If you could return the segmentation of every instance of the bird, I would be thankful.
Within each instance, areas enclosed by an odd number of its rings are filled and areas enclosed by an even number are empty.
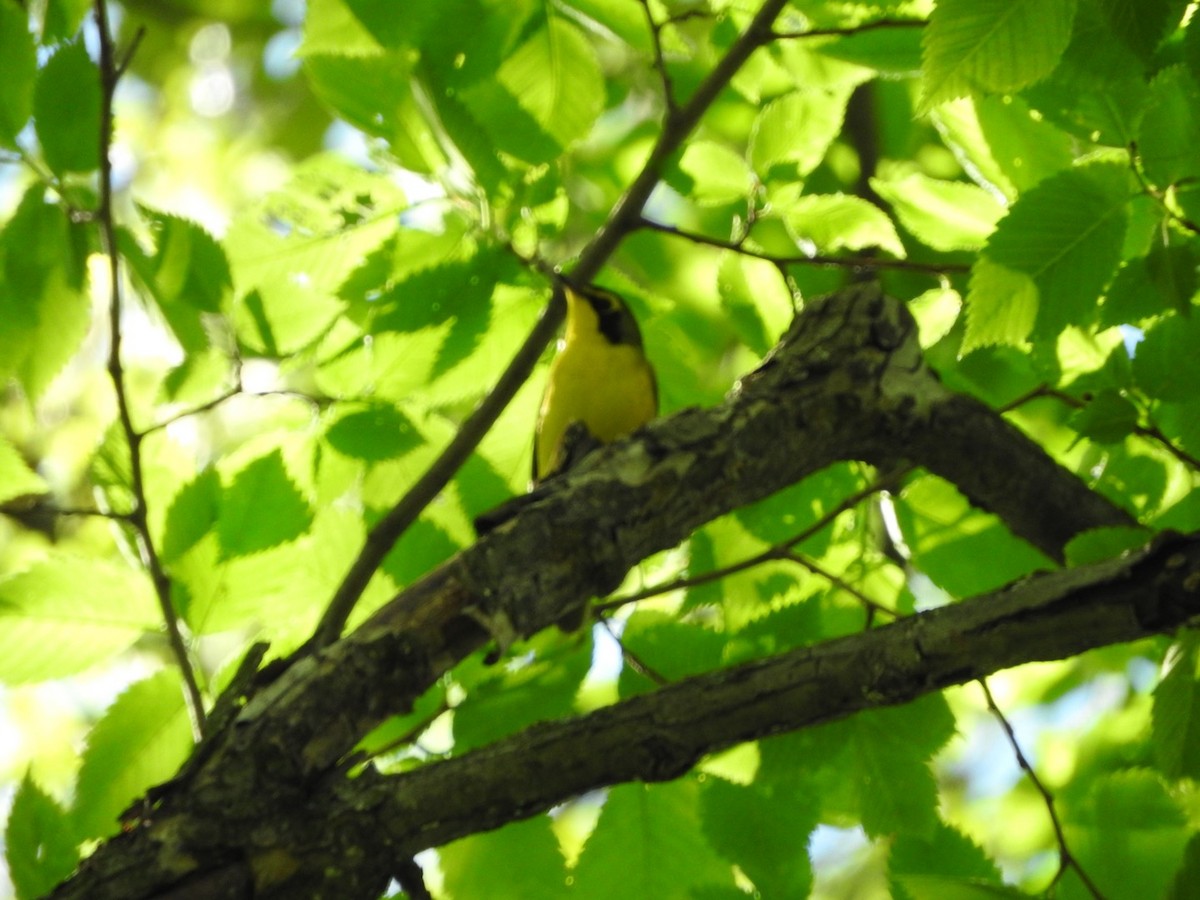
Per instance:
[[[595,285],[575,285],[563,282],[567,306],[566,328],[558,343],[535,429],[532,478],[534,486],[572,466],[583,454],[572,437],[578,422],[590,438],[584,450],[622,438],[657,416],[659,407],[656,374],[645,353],[639,325],[623,298],[611,291]]]

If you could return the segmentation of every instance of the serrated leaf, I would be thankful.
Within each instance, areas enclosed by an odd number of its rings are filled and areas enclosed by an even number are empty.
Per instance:
[[[732,883],[732,872],[709,846],[700,829],[698,787],[690,778],[662,784],[648,785],[637,784],[619,785],[610,791],[598,821],[573,871],[576,892],[580,898],[644,897],[677,900],[690,897],[694,886]]]
[[[1163,299],[1164,305],[1188,316],[1198,285],[1198,268],[1200,264],[1200,250],[1194,240],[1184,243],[1166,244],[1156,243],[1146,258],[1146,270],[1151,282]]]
[[[412,422],[395,407],[380,402],[339,417],[326,432],[326,439],[333,448],[348,456],[367,461],[377,461],[395,458],[422,444],[422,438]]]
[[[701,793],[704,834],[722,856],[739,867],[752,882],[761,897],[807,897],[812,886],[813,874],[807,848],[809,836],[818,823],[818,810],[813,798],[796,795],[774,796],[755,787],[732,784],[720,778],[709,778]]]
[[[1123,552],[1145,546],[1151,535],[1145,528],[1115,526],[1090,529],[1074,536],[1064,549],[1064,556],[1068,565],[1072,567],[1087,565],[1114,558]]]
[[[19,498],[23,498],[45,494],[49,490],[46,482],[31,469],[14,446],[0,435],[0,504]]]
[[[36,46],[28,27],[27,14],[20,5],[8,3],[0,5],[0,59],[4,59],[4,76],[0,81],[0,145],[15,147],[15,138],[25,126],[32,111],[35,78],[37,71]]]
[[[886,214],[875,205],[861,198],[840,194],[803,196],[784,210],[783,215],[789,229],[798,242],[810,244],[820,252],[827,252],[839,249],[860,250],[870,247],[877,247],[899,258],[905,257],[905,251],[893,224]]]
[[[1138,422],[1138,412],[1136,407],[1116,390],[1107,389],[1098,393],[1087,402],[1085,406],[1072,414],[1070,422],[1071,426],[1083,436],[1101,443],[1109,444],[1118,443],[1132,433]]]
[[[307,531],[312,522],[312,511],[286,470],[281,452],[276,450],[251,462],[236,474],[222,496],[217,531],[223,555],[227,557],[252,554],[295,539]]]
[[[950,333],[959,318],[964,301],[957,291],[949,288],[934,288],[921,294],[909,301],[908,306],[918,325],[919,341],[922,348],[928,349]]]
[[[90,326],[91,305],[83,290],[83,271],[87,250],[77,225],[70,222],[62,208],[44,202],[40,184],[26,192],[15,213],[0,233],[0,252],[4,265],[4,277],[0,279],[0,376],[16,376],[31,399],[37,399],[75,352]]]
[[[4,841],[8,871],[18,900],[33,900],[46,894],[74,870],[79,860],[76,840],[67,814],[54,799],[39,788],[30,775],[26,774],[16,791],[8,818]]]
[[[538,721],[559,718],[571,712],[580,686],[591,664],[590,647],[580,647],[559,642],[548,645],[544,637],[533,641],[533,646],[543,651],[533,660],[514,666],[507,671],[487,674],[472,686],[465,700],[457,706],[454,721],[455,747],[460,751],[484,745]]]
[[[937,250],[948,251],[980,248],[1006,210],[991,194],[977,186],[963,182],[952,182],[931,178],[920,173],[912,173],[899,180],[889,182],[878,178],[872,179],[872,187],[892,206],[904,227],[924,243]]]
[[[1133,362],[1133,372],[1136,384],[1151,397],[1163,400],[1185,402],[1200,395],[1200,320],[1196,317],[1168,316],[1146,331],[1145,338],[1138,346]]]
[[[34,118],[36,131],[46,162],[56,174],[96,170],[99,164],[99,145],[101,90],[98,69],[89,57],[82,41],[75,41],[58,48],[40,71],[34,94]]]
[[[995,864],[974,841],[945,823],[939,822],[927,839],[905,834],[898,836],[889,852],[888,871],[894,900],[931,900],[935,897],[960,897],[964,900],[981,900],[985,898],[1011,896],[1001,883],[1000,872]],[[936,889],[944,890],[945,894],[937,894]]]
[[[1069,171],[1045,180],[1021,196],[999,223],[982,253],[992,262],[1029,276],[1038,288],[1038,312],[1035,331],[1044,337],[1055,336],[1070,324],[1085,325],[1094,320],[1100,294],[1119,264],[1127,220],[1128,170],[1114,163],[1101,163]],[[988,304],[998,298],[977,292],[973,287],[969,301]]]
[[[1168,654],[1164,666],[1164,673],[1154,691],[1153,699],[1151,741],[1155,759],[1161,772],[1170,779],[1200,778],[1200,682],[1197,678],[1199,654],[1197,637],[1192,632],[1184,632]]]
[[[79,838],[102,838],[119,831],[119,815],[148,788],[170,778],[185,760],[193,748],[191,725],[184,702],[182,682],[176,670],[167,669],[131,686],[115,700],[89,734],[78,778],[73,815],[76,833]]]
[[[1148,770],[1130,769],[1099,776],[1084,803],[1066,805],[1062,813],[1065,838],[1072,854],[1105,895],[1158,897],[1164,895],[1181,861],[1190,833],[1182,812],[1156,774]],[[1072,898],[1088,896],[1087,892],[1073,891],[1065,895]]]
[[[1159,73],[1151,83],[1147,107],[1138,130],[1137,150],[1146,173],[1153,183],[1164,188],[1189,178],[1194,179],[1200,175],[1200,81],[1183,66],[1174,66]]]
[[[1099,0],[1099,6],[1109,20],[1113,33],[1144,59],[1149,60],[1169,31],[1178,24],[1188,5],[1188,0]]]
[[[955,719],[941,694],[934,694],[902,707],[874,710],[857,715],[846,724],[851,734],[851,748],[863,825],[868,835],[908,834],[923,838],[931,837],[938,825],[937,806],[937,788],[927,762],[955,733]]]
[[[506,151],[530,162],[543,162],[586,135],[602,108],[604,83],[593,48],[574,25],[552,14],[543,27],[532,32],[503,62],[495,72],[494,80],[487,80],[463,94],[466,104]],[[507,106],[493,88],[507,92],[541,132],[553,140],[553,145],[528,153],[529,147],[508,137],[517,124],[510,109],[505,116],[497,116]]]
[[[1070,40],[1076,0],[940,0],[931,16],[923,38],[924,62],[922,109],[927,110],[940,102],[964,96],[976,89],[998,92],[1013,91],[1038,80],[1054,68]]]
[[[344,309],[336,291],[364,257],[397,231],[396,214],[405,207],[404,195],[388,177],[361,169],[332,156],[318,156],[298,168],[290,184],[236,218],[223,244],[228,253],[236,288],[242,298],[233,311],[239,336],[253,348],[272,355],[294,352],[318,339]]]
[[[787,163],[800,175],[809,173],[818,166],[841,129],[849,90],[797,90],[767,104],[758,115],[751,131],[749,157],[756,172],[764,179],[768,178],[773,167]]]
[[[168,565],[178,559],[205,536],[213,527],[219,518],[221,497],[220,479],[215,469],[209,468],[200,473],[178,491],[172,501],[167,513],[160,553],[163,562]]]
[[[1000,345],[1020,346],[1032,331],[1036,321],[1039,301],[1037,287],[1030,276],[996,263],[981,255],[972,268],[969,289],[966,300],[967,327],[962,347],[963,355],[985,346]]]
[[[566,875],[564,859],[548,817],[538,816],[527,820],[511,823],[497,830],[474,835],[439,849],[438,856],[447,891],[454,898],[488,897],[497,900],[555,900],[564,896]],[[505,872],[504,878],[497,878],[497,872]]]
[[[160,303],[182,302],[204,312],[219,312],[233,285],[229,264],[223,249],[213,236],[198,224],[187,219],[142,207],[142,214],[150,225],[155,245],[153,258],[155,295]]]
[[[698,140],[688,144],[679,163],[681,171],[691,178],[692,184],[687,194],[699,204],[723,204],[745,199],[749,194],[753,176],[744,159],[727,146],[713,141]]]
[[[147,577],[143,573],[98,560],[88,560],[56,555],[0,582],[0,682],[11,684],[61,677],[78,672],[121,652],[146,632],[161,627],[160,615]]]
[[[765,261],[752,259],[742,254],[728,252],[721,260],[718,272],[718,286],[723,308],[740,339],[757,354],[765,355],[783,333],[794,314],[794,302],[773,266]]]

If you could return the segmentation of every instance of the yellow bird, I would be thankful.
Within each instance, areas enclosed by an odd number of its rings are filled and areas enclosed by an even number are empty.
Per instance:
[[[536,428],[533,459],[533,479],[536,484],[574,462],[564,457],[562,440],[571,423],[579,421],[598,442],[607,443],[629,434],[658,415],[658,399],[655,373],[644,353],[642,338],[636,321],[623,299],[613,292],[598,287],[564,285],[568,308],[566,328],[553,361]]]

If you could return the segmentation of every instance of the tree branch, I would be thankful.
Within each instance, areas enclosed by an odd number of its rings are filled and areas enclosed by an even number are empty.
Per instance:
[[[1200,613],[1200,535],[1162,537],[1143,550],[1084,568],[1041,574],[1004,589],[860,633],[684,680],[583,716],[536,725],[484,748],[401,775],[385,776],[368,770],[353,780],[322,779],[289,796],[264,834],[286,845],[301,877],[283,873],[274,884],[263,884],[264,867],[223,859],[222,871],[253,868],[261,889],[273,888],[272,897],[375,897],[386,883],[390,861],[537,813],[592,789],[633,781],[664,781],[684,775],[701,756],[744,742],[843,718],[860,711],[904,703],[931,692],[1029,662],[1066,658],[1106,644],[1136,640],[1176,629]],[[213,839],[212,810],[202,803],[194,810],[175,809],[158,833],[170,839],[162,855],[180,850],[179,839]],[[53,894],[57,898],[146,897],[131,868],[122,883],[82,878]],[[114,841],[138,844],[140,831],[154,831],[156,822]],[[251,897],[248,891],[222,896]]]
[[[959,485],[973,501],[996,511],[1016,531],[1055,558],[1073,534],[1102,525],[1130,523],[1129,517],[1048,458],[1036,444],[996,415],[943,387],[921,358],[915,323],[902,303],[884,296],[874,284],[861,284],[809,303],[775,350],[716,409],[683,411],[589,455],[576,468],[546,483],[535,501],[389,603],[353,633],[317,654],[299,659],[245,703],[233,724],[206,745],[206,754],[125,837],[98,850],[90,863],[97,871],[126,870],[136,858],[136,885],[115,896],[146,897],[176,880],[245,859],[258,868],[278,862],[281,852],[305,870],[324,850],[280,840],[288,812],[311,801],[315,788],[343,785],[344,759],[362,735],[389,715],[406,710],[444,672],[488,641],[532,635],[593,597],[613,591],[630,567],[654,552],[673,546],[713,517],[769,495],[842,459],[868,459],[878,465],[923,464]],[[892,679],[927,690],[968,678],[1069,646],[1075,635],[1022,636],[1018,647],[976,648],[976,655],[956,656],[940,676],[924,667],[935,653],[919,616],[895,626],[914,630],[923,650],[872,658],[872,688],[897,703],[914,695],[908,689],[886,690]],[[858,681],[831,691],[819,720],[864,708]],[[1022,489],[976,470],[996,453],[1031,483]],[[1083,633],[1100,642],[1129,639],[1107,622]],[[687,755],[672,754],[660,777],[677,774]],[[970,629],[952,638],[970,648]],[[356,871],[370,882],[371,863]],[[1032,515],[1011,496],[1033,505]],[[64,892],[59,896],[107,896]]]

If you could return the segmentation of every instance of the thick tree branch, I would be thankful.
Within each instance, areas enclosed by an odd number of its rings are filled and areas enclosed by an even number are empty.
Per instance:
[[[354,633],[313,656],[303,657],[250,699],[230,726],[206,746],[202,760],[118,839],[96,853],[87,871],[60,897],[151,897],[168,885],[244,861],[262,882],[284,881],[279,860],[289,860],[314,885],[324,876],[308,867],[325,863],[314,849],[288,839],[288,814],[343,782],[344,757],[364,733],[388,715],[404,710],[451,666],[491,638],[501,641],[534,634],[588,599],[613,590],[631,566],[652,553],[673,546],[706,521],[783,488],[840,460],[865,459],[878,465],[923,464],[959,485],[972,501],[995,511],[1018,533],[1055,558],[1068,538],[1086,529],[1132,520],[1052,461],[1030,439],[985,408],[946,389],[924,363],[908,309],[867,283],[810,303],[775,350],[715,410],[683,410],[589,456],[576,468],[546,484],[519,514],[404,592]],[[970,628],[947,636],[905,622],[924,650],[871,657],[872,689],[892,703],[910,698],[912,683],[926,690],[980,675],[1022,659],[982,645],[963,658],[976,661],[959,673],[959,657],[929,669],[951,643],[970,650]],[[814,722],[865,708],[861,682],[823,685],[830,703]],[[346,886],[359,877],[372,884],[374,862],[356,855],[337,871]],[[681,754],[668,743],[660,778],[679,773],[704,742]],[[1007,471],[1018,471],[1026,486],[978,469],[989,454],[1003,454]],[[1016,654],[1036,654],[1050,637],[1022,634]],[[1128,639],[1107,624],[1085,632],[1104,641]],[[117,875],[128,877],[116,893],[101,887]],[[777,727],[799,727],[806,722],[784,718]],[[430,835],[437,822],[418,826]]]

